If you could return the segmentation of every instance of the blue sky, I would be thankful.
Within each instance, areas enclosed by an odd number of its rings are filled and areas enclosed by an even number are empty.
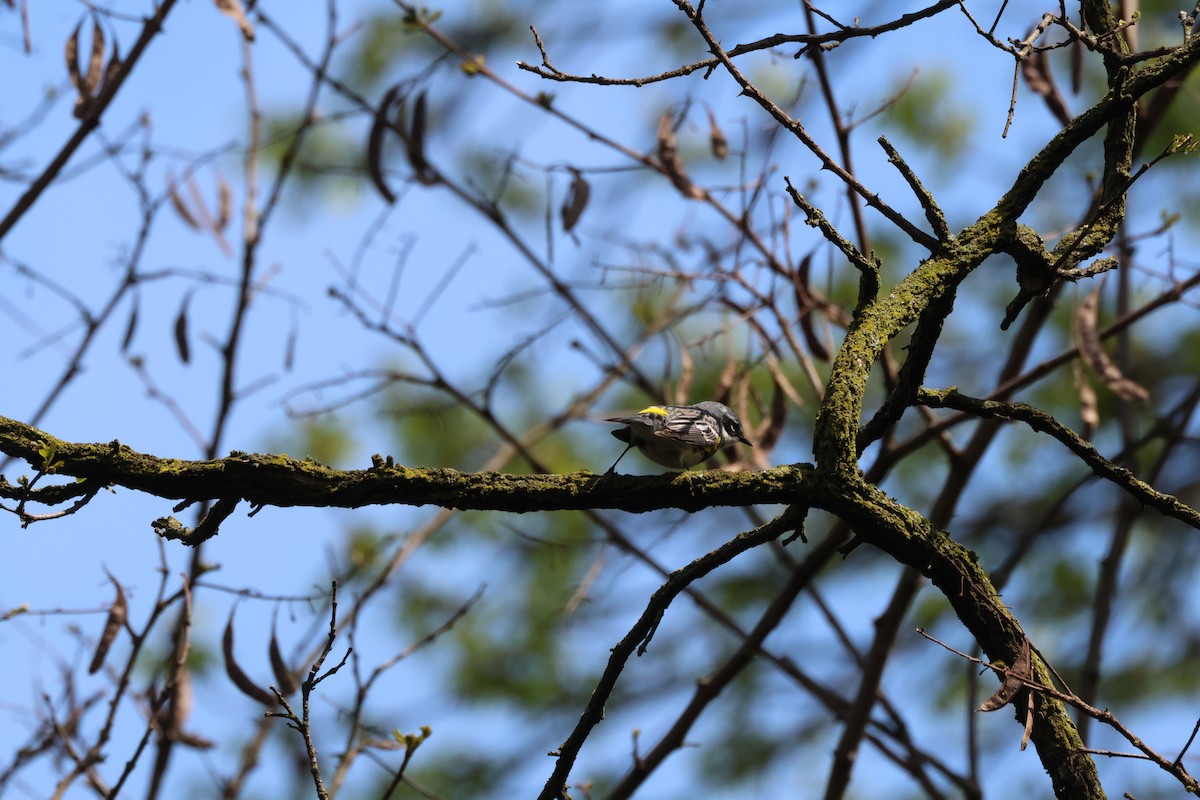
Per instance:
[[[259,450],[287,434],[287,410],[331,397],[297,392],[312,382],[388,362],[397,356],[393,345],[360,329],[326,294],[382,212],[370,188],[313,198],[291,195],[266,235],[260,268],[274,275],[251,323],[240,369],[242,385],[263,383],[238,406],[222,449]],[[954,170],[882,117],[855,132],[856,157],[876,190],[903,211],[916,206],[872,139],[886,133],[943,202],[954,228],[967,223],[990,204],[1045,135],[1047,112],[1023,90],[1013,130],[1001,140],[1012,76],[1005,54],[976,47],[962,18],[949,14],[876,45],[849,44],[862,56],[840,60],[840,79],[863,86],[860,112],[873,107],[918,68],[916,81],[949,74],[952,95],[978,111],[969,175]],[[57,380],[74,339],[45,340],[73,319],[70,305],[16,271],[27,263],[92,305],[106,297],[135,233],[135,197],[107,166],[85,168],[98,152],[94,139],[71,161],[70,180],[52,188],[0,246],[6,305],[0,307],[0,332],[8,375],[3,414],[27,420]],[[541,284],[498,236],[443,191],[405,197],[365,253],[360,280],[382,295],[406,250],[396,316],[409,317],[422,307],[456,258],[472,253],[419,327],[422,340],[453,377],[470,380],[524,332],[544,323],[490,304]],[[150,185],[160,189],[203,152],[215,155],[196,180],[211,201],[219,172],[243,198],[237,147],[245,128],[240,46],[234,25],[206,2],[181,3],[105,120],[104,132],[115,137],[147,110],[162,154],[150,169]],[[134,613],[145,613],[156,586],[159,550],[149,530],[149,520],[170,513],[170,503],[119,489],[73,517],[20,530],[11,516],[0,519],[0,609],[102,609],[111,595],[104,568],[130,589]],[[431,510],[389,508],[357,511],[267,509],[252,520],[239,511],[206,548],[207,559],[221,567],[208,580],[229,587],[253,586],[265,594],[300,596],[327,582],[326,552],[361,519],[401,532],[432,518]],[[120,441],[160,456],[199,457],[197,444],[117,355],[130,307],[126,302],[94,347],[84,372],[40,424],[67,441]],[[211,428],[218,357],[206,340],[225,334],[229,292],[217,284],[198,287],[189,307],[193,359],[181,365],[171,333],[187,281],[174,277],[144,285],[137,334],[131,347],[202,432]],[[599,116],[602,130],[651,150],[657,115],[688,92],[703,91],[724,118],[753,128],[766,123],[721,74],[715,91],[698,79],[637,89],[549,87],[509,63],[489,65],[527,92],[553,91],[565,112]],[[0,708],[0,755],[24,740],[38,690],[54,687],[60,657],[87,661],[66,630],[75,623],[94,637],[101,615],[26,616],[0,626],[0,646],[23,656],[7,659]],[[572,161],[593,167],[629,166],[565,127],[519,114],[481,90],[466,95],[457,73],[432,82],[435,99],[462,91],[473,105],[458,114],[461,142],[482,136],[496,152],[517,148],[540,164]],[[15,75],[0,99],[0,123],[13,124],[51,90],[67,90],[60,46],[82,13],[77,3],[31,7],[34,53],[21,53],[16,14],[0,15],[0,74]],[[563,70],[631,74],[667,67],[677,56],[648,50],[635,34],[615,48],[596,46],[559,54],[553,45],[556,26],[614,28],[644,0],[589,10],[596,19],[548,11],[536,22]],[[227,281],[237,264],[166,208],[144,263]],[[273,36],[261,31],[253,56],[263,108],[294,109],[308,87],[295,81],[294,62]],[[0,153],[0,163],[30,175],[41,169],[75,125],[64,99],[35,134]],[[624,197],[628,237],[671,229],[696,213],[650,190]],[[542,399],[551,407],[591,381],[586,358],[560,341],[537,349],[537,358],[555,371]],[[396,448],[384,426],[360,406],[347,415],[357,443],[341,467],[366,467],[370,454]],[[437,714],[461,734],[481,719],[480,708],[441,708],[442,698],[406,695],[400,726]],[[585,235],[582,247],[558,241],[556,269],[585,276],[592,261],[627,257],[621,248]],[[214,638],[228,608],[226,595],[208,592],[197,623]],[[280,614],[281,638],[296,640],[313,621],[299,601]],[[289,15],[288,28],[311,48],[321,40],[323,17]],[[786,166],[794,182],[812,177],[826,198],[838,189],[808,158]],[[248,602],[239,607],[239,631],[261,630],[274,605]],[[960,336],[995,330],[997,321],[981,313],[956,316],[951,329]],[[659,579],[631,567],[621,591],[652,591]],[[1042,10],[1031,2],[1013,2],[1006,13],[1015,30]],[[988,769],[1040,775],[1032,752]],[[283,371],[284,348],[293,317],[300,330],[295,369]],[[456,579],[466,595],[485,582],[488,570],[478,563]],[[1012,720],[1002,711],[981,724],[991,735],[1013,737]],[[201,707],[194,724],[201,730],[232,713],[225,708]],[[383,658],[404,643],[358,641],[366,656]],[[0,181],[0,207],[7,209],[22,189],[21,181]],[[177,576],[188,555],[170,543],[165,549],[168,571]],[[880,598],[864,597],[858,621],[866,631]],[[254,664],[253,633],[239,633],[239,656]],[[859,3],[864,18],[884,16],[893,3]],[[761,9],[761,19],[794,12],[792,3],[778,3]],[[780,27],[750,19],[745,32],[764,36]],[[917,647],[922,663],[943,664],[945,655]],[[823,775],[824,751],[799,767]],[[907,671],[893,679],[899,691],[920,683]],[[789,460],[807,458],[803,442],[782,451]],[[411,568],[433,570],[439,562],[422,554]],[[412,667],[435,669],[436,647]],[[234,700],[239,729],[253,711]],[[477,328],[503,333],[481,347]],[[505,407],[518,419],[521,397],[508,397]],[[829,126],[813,118],[813,133],[826,138]],[[328,114],[340,106],[327,95],[320,109]],[[375,5],[342,13],[344,30],[361,10]],[[119,39],[127,51],[133,30],[124,26]],[[531,41],[518,57],[537,61]],[[9,464],[5,473],[11,481],[23,467]],[[141,13],[138,3],[122,3],[126,13]],[[758,69],[787,71],[763,59]],[[463,9],[448,3],[446,19]]]

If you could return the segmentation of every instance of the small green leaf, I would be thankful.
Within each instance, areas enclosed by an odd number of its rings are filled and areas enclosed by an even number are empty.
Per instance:
[[[54,460],[57,453],[57,445],[53,443],[43,443],[37,452],[43,458],[42,472],[48,474],[52,474],[65,463],[61,460]]]

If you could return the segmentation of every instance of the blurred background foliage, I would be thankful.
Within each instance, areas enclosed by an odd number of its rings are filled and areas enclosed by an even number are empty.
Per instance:
[[[782,337],[778,321],[760,313],[761,331],[748,331],[728,301],[752,310],[758,300],[721,272],[746,246],[736,230],[665,194],[660,180],[590,151],[570,130],[554,129],[539,110],[503,99],[388,9],[369,19],[341,64],[348,83],[367,95],[419,71],[430,87],[430,147],[442,164],[496,203],[514,229],[535,242],[565,194],[568,164],[585,169],[593,193],[574,243],[557,241],[558,275],[579,290],[622,343],[644,345],[634,362],[663,393],[652,395],[628,376],[603,395],[603,407],[631,410],[685,388],[681,402],[710,397],[730,380],[722,371],[735,362],[752,388],[751,425],[767,414],[772,381],[763,361]],[[601,661],[576,649],[580,637],[611,644],[642,606],[646,593],[622,585],[651,586],[659,579],[606,536],[586,514],[460,515],[433,539],[437,565],[395,585],[401,639],[426,632],[486,572],[486,597],[438,645],[441,690],[505,725],[489,729],[485,748],[454,751],[414,764],[414,779],[442,796],[513,797],[514,771],[545,736],[570,726]],[[993,202],[1009,171],[1056,129],[1034,96],[1022,90],[1010,141],[999,140],[1005,109],[995,93],[981,95],[958,59],[986,61],[990,54],[959,25],[953,41],[915,51],[893,41],[886,77],[842,69],[877,42],[855,40],[830,53],[864,182],[920,219],[870,140],[882,132],[898,145],[959,226]],[[1033,537],[1032,553],[1021,559],[1004,594],[1070,678],[1091,619],[1098,559],[1119,497],[1093,482],[1070,456],[1024,428],[1003,431],[961,504],[951,532],[990,564],[1002,564],[1024,538]],[[853,225],[837,182],[807,171],[793,143],[716,85],[686,79],[638,90],[518,81],[523,88],[608,133],[610,120],[585,113],[594,97],[619,116],[635,150],[652,148],[655,117],[666,106],[687,111],[678,133],[687,169],[728,198],[750,191],[777,195],[750,208],[752,223],[787,242],[793,261],[811,252],[814,286],[845,310],[853,304],[858,277],[819,239],[780,227],[779,178],[785,174],[825,203],[827,215],[849,234]],[[666,777],[652,784],[654,797],[754,796],[768,785],[795,796],[815,796],[825,771],[802,777],[830,749],[838,724],[765,664],[757,664],[732,684]],[[535,3],[475,2],[437,18],[438,30],[492,67],[530,60],[532,22],[564,71],[631,77],[699,57],[693,31],[664,9],[577,15]],[[1196,636],[1166,634],[1195,599],[1188,559],[1161,558],[1157,553],[1196,549],[1178,524],[1151,515],[1140,524],[1125,567],[1132,592],[1152,581],[1155,589],[1120,611],[1138,622],[1105,673],[1104,696],[1111,703],[1149,704],[1195,693]],[[648,654],[622,677],[616,719],[597,730],[583,795],[601,797],[643,735],[670,720],[699,678],[737,644],[721,623],[683,601],[670,611]],[[863,647],[898,569],[866,550],[828,568],[820,583],[830,611],[799,614],[771,638],[773,647],[841,689]],[[480,469],[502,441],[479,414],[399,385],[369,413],[391,421],[390,449],[402,463]],[[994,258],[964,286],[930,371],[930,386],[951,383],[976,394],[993,385],[1007,341],[999,339],[998,321],[1014,287],[1011,264]],[[569,316],[507,363],[494,397],[512,431],[526,430],[559,410],[562,384],[577,385],[578,355],[596,372],[613,366]],[[1145,427],[1197,356],[1191,307],[1147,327],[1157,333],[1133,340],[1132,374],[1157,399],[1149,408],[1131,409],[1100,387],[1100,442],[1116,442],[1111,430],[1123,414]],[[897,692],[924,673],[938,702],[906,719],[936,747],[961,738],[967,671],[917,637],[902,636],[893,659]],[[759,519],[757,512],[714,510],[695,516],[667,512],[612,521],[668,568],[681,565]],[[776,549],[742,558],[698,584],[706,600],[745,626],[771,601],[799,552]],[[829,123],[810,67],[783,54],[747,69],[761,88],[818,130]],[[533,448],[549,471],[602,470],[618,446],[594,417]],[[1075,222],[1099,157],[1098,146],[1050,186],[1027,222],[1047,235]],[[941,450],[929,443],[898,463],[887,476],[886,489],[921,510],[929,509],[948,473]],[[781,368],[795,390],[773,464],[804,459],[817,396],[798,365],[786,358]],[[515,279],[504,321],[473,333],[518,342],[532,320],[551,320],[562,311],[561,298]],[[1157,208],[1187,207],[1193,193],[1168,176],[1191,166],[1176,160],[1157,176],[1167,194],[1134,195],[1133,235],[1155,229]],[[1079,394],[1069,369],[1060,369],[1021,397],[1077,428]],[[738,18],[718,7],[709,11],[730,29],[725,46],[796,23],[793,11],[766,4]],[[919,256],[912,243],[871,222],[871,246],[884,265],[885,289],[913,269]],[[1038,337],[1030,364],[1069,348],[1072,299],[1082,288],[1067,288]],[[944,600],[926,592],[912,609],[910,622],[952,642],[962,638]],[[1161,477],[1169,491],[1193,484],[1194,444],[1187,441]],[[1177,103],[1146,151],[1196,124],[1195,104]],[[735,158],[718,163],[708,151],[707,108],[713,108],[731,141]],[[1164,288],[1160,268],[1135,272],[1131,305],[1143,304]],[[1092,62],[1072,107],[1082,109],[1103,90],[1101,70]],[[1158,263],[1175,232],[1169,227],[1137,249]],[[785,307],[784,286],[764,271],[755,287]],[[889,3],[862,3],[862,18],[892,17]],[[1040,792],[1036,770],[1005,784]],[[832,349],[841,332],[822,318],[819,334]],[[1070,75],[1067,53],[1049,54],[1056,74]],[[984,746],[1009,750],[1014,744],[1002,729]],[[892,797],[923,796],[921,788],[891,786]],[[1145,3],[1143,16],[1165,20],[1169,10]],[[1146,25],[1144,38],[1167,39],[1175,32]],[[502,468],[522,473],[531,465],[514,455]],[[346,545],[357,549],[370,533],[360,530]],[[900,435],[914,435],[921,426],[906,421]],[[961,442],[969,424],[951,432]]]
[[[330,349],[289,383],[258,443],[264,449],[357,468],[375,451],[407,466],[516,472],[603,472],[622,449],[603,419],[653,403],[726,399],[753,431],[773,430],[779,440],[714,461],[755,468],[807,461],[820,386],[854,304],[859,275],[802,219],[782,190],[785,175],[860,247],[881,259],[885,291],[917,266],[924,252],[868,212],[862,241],[842,186],[716,73],[628,88],[544,82],[511,66],[540,61],[529,27],[535,25],[558,69],[582,75],[647,76],[707,55],[672,3],[548,4],[525,0],[465,0],[415,12],[472,58],[447,53],[397,4],[365,4],[329,70],[341,87],[324,95],[283,197],[291,231],[339,214],[373,217],[318,257],[325,271],[307,283],[306,307],[335,306],[337,327],[302,328],[300,345]],[[289,563],[305,590],[338,576],[343,599],[358,597],[386,577],[385,599],[353,635],[381,659],[425,639],[466,609],[430,646],[414,650],[369,704],[364,726],[375,735],[434,728],[409,768],[408,796],[502,798],[530,796],[549,772],[552,752],[574,725],[610,652],[669,573],[778,511],[756,507],[637,515],[569,512],[512,515],[390,511],[332,518],[328,547]],[[1049,438],[1016,425],[1001,429],[955,508],[949,532],[1006,578],[1002,596],[1067,680],[1078,680],[1095,615],[1101,560],[1119,550],[1120,578],[1098,700],[1132,717],[1162,715],[1158,743],[1182,744],[1200,680],[1194,532],[1150,512],[1131,525],[1125,550],[1115,544],[1123,499]],[[887,135],[938,199],[956,231],[987,209],[1059,124],[1023,84],[1009,135],[1003,139],[1012,61],[981,40],[954,10],[884,37],[850,41],[825,53],[857,177],[924,229],[920,208],[874,141]],[[643,793],[656,799],[819,795],[844,709],[821,698],[852,697],[865,649],[902,569],[865,546],[832,562],[766,643],[794,672],[760,656],[715,702]],[[604,797],[638,753],[651,746],[769,604],[806,551],[801,543],[760,548],[706,577],[668,610],[646,654],[631,663],[575,771],[574,797]],[[1009,714],[969,715],[994,683],[911,631],[916,626],[965,651],[972,647],[941,595],[925,589],[910,609],[884,679],[883,695],[900,710],[878,718],[966,774],[968,726],[980,730],[979,784],[993,797],[1048,791],[1034,754],[1015,755],[1019,733]],[[1121,401],[1085,369],[1077,378],[1068,364],[1017,395],[1079,430],[1082,380],[1095,387],[1100,424],[1092,440],[1108,456],[1160,424],[1194,387],[1199,346],[1192,300],[1152,315],[1120,345],[1122,366],[1152,397],[1145,405]],[[1154,169],[1130,194],[1128,282],[1103,281],[1100,327],[1192,274],[1193,161],[1176,158]],[[1012,263],[994,257],[963,285],[925,382],[987,395],[1015,338],[998,327],[1015,287]],[[383,172],[399,199],[388,209],[371,183],[366,143],[377,104],[391,85],[427,94],[426,155],[446,181],[420,186],[396,136],[383,151]],[[790,45],[746,57],[741,68],[843,159],[813,66]],[[1124,462],[1193,505],[1197,502],[1195,426],[1184,404],[1172,433],[1140,443]],[[687,172],[741,217],[682,199],[661,176],[546,111],[549,106],[638,154],[654,153],[660,116],[670,111]],[[1023,220],[1049,238],[1080,220],[1101,159],[1098,140],[1056,177]],[[958,467],[932,439],[913,447],[880,482],[897,499],[927,514]],[[725,46],[804,26],[795,2],[708,8]],[[924,797],[928,793],[878,747],[862,752],[852,796]],[[1024,361],[1028,368],[1073,346],[1072,313],[1093,283],[1059,291]],[[268,110],[264,154],[278,170],[306,115],[302,92]],[[346,741],[351,685],[332,683],[320,738],[331,760]],[[1142,153],[1148,157],[1197,122],[1192,77]],[[1179,36],[1166,2],[1142,2],[1141,47]],[[1146,765],[1105,762],[1102,773],[1148,797],[1165,790]],[[886,21],[911,5],[877,1],[829,8],[840,20]],[[562,231],[561,209],[575,175],[584,174],[592,196],[573,231]],[[1045,9],[1018,2],[999,16],[1003,36],[1021,38]],[[1071,109],[1084,110],[1104,89],[1098,60],[1088,57]],[[792,281],[804,259],[825,307],[805,308]],[[347,796],[378,797],[391,776],[370,766]],[[920,437],[929,420],[910,410],[887,445]],[[324,606],[284,604],[320,637]],[[292,797],[308,793],[302,760],[285,768]],[[741,219],[790,272],[781,275],[738,225]],[[225,682],[219,670],[204,670],[197,650],[197,681],[215,693]],[[713,120],[729,140],[730,156],[720,161],[711,146]],[[1055,76],[1071,75],[1068,49],[1048,54]],[[294,735],[280,724],[270,735],[295,760]],[[814,514],[807,535],[817,541],[837,524]],[[977,424],[963,421],[947,433],[961,447]],[[659,471],[630,453],[621,472]],[[969,3],[981,19],[1000,14],[999,3]],[[940,772],[930,780],[950,797],[960,790]],[[884,377],[878,367],[869,401],[882,401]],[[514,92],[479,74],[478,64],[496,71]],[[260,4],[285,29],[286,8]],[[1097,748],[1115,744],[1096,728]],[[811,314],[811,339],[797,328]]]

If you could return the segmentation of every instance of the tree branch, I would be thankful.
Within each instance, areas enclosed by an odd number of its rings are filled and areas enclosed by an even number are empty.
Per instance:
[[[1026,423],[1034,430],[1050,435],[1076,455],[1097,475],[1114,483],[1139,502],[1183,522],[1196,529],[1200,529],[1200,513],[1171,495],[1157,491],[1153,487],[1137,478],[1132,472],[1104,458],[1094,447],[1049,414],[1023,403],[982,400],[963,395],[952,389],[937,391],[922,388],[918,393],[918,403],[935,408],[950,408],[984,418],[1010,419]]]
[[[0,451],[39,467],[44,457],[37,452],[52,443],[55,447],[55,474],[131,489],[166,498],[189,502],[215,499],[244,499],[257,506],[358,507],[379,504],[431,505],[468,510],[530,511],[596,509],[614,509],[635,512],[672,508],[694,511],[713,506],[798,502],[804,498],[811,465],[787,466],[759,472],[732,473],[716,470],[645,476],[600,476],[586,470],[568,474],[524,475],[491,472],[465,473],[454,469],[405,467],[378,456],[370,470],[337,470],[314,461],[269,454],[233,453],[226,458],[207,461],[172,459],[141,453],[115,441],[107,444],[76,444],[64,442],[22,422],[0,417]],[[11,493],[13,487],[0,485],[0,494]]]

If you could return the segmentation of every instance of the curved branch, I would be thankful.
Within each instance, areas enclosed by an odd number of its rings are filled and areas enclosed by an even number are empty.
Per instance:
[[[604,707],[628,661],[636,653],[642,655],[658,627],[667,608],[676,596],[692,583],[747,550],[778,538],[784,534],[801,528],[808,508],[792,506],[774,519],[756,528],[742,533],[723,545],[675,571],[650,599],[646,609],[627,635],[617,644],[576,727],[556,753],[556,765],[539,796],[539,800],[557,800],[566,796],[564,789],[571,769],[580,750],[593,728],[603,719]]]
[[[885,494],[879,487],[862,480],[851,479],[842,490],[814,491],[811,506],[830,512],[845,521],[860,537],[902,563],[914,567],[932,581],[991,660],[1013,663],[1026,637],[1018,621],[1000,597],[976,556],[926,519]],[[1104,798],[1095,767],[1070,717],[1060,703],[1044,700],[1035,705],[1032,738],[1043,764],[1048,766],[1056,797]],[[1048,684],[1050,679],[1040,664],[1034,665],[1038,678]]]
[[[1052,416],[1032,406],[1022,403],[983,400],[960,394],[954,389],[940,390],[920,389],[917,398],[918,403],[934,408],[949,408],[985,418],[1008,419],[1023,422],[1036,431],[1050,435],[1076,455],[1097,475],[1114,483],[1140,503],[1200,530],[1200,513],[1170,494],[1159,492],[1126,469],[1104,458],[1094,447]]]
[[[911,25],[920,20],[931,17],[959,4],[959,0],[939,0],[926,8],[904,14],[894,20],[874,26],[852,26],[838,25],[834,31],[818,34],[777,34],[733,47],[728,52],[729,57],[736,57],[749,53],[767,50],[787,44],[800,44],[802,48],[793,56],[797,59],[813,48],[837,46],[843,42],[858,38],[872,38]],[[698,71],[711,71],[721,63],[718,58],[708,58],[657,74],[630,78],[621,78],[565,73],[552,64],[544,44],[535,27],[530,28],[542,59],[540,66],[517,60],[516,67],[551,81],[609,86],[615,85],[639,87],[688,75]]]

